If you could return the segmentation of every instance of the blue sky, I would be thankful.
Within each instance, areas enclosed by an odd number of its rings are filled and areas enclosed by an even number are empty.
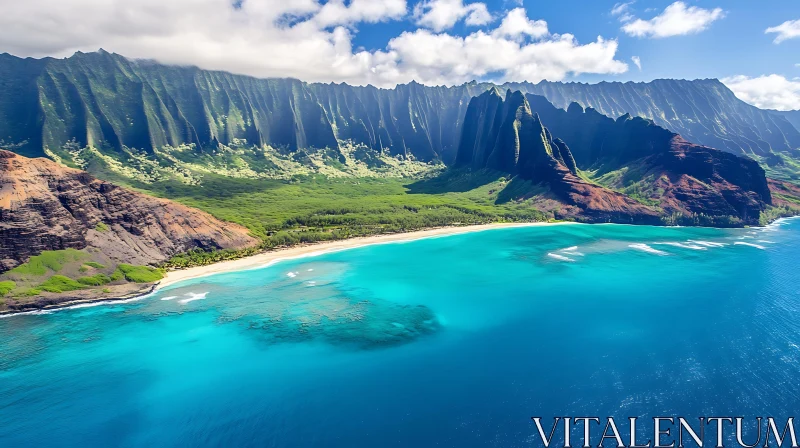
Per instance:
[[[497,81],[647,81],[657,78],[719,78],[742,99],[763,108],[800,109],[800,0],[639,0],[622,3],[612,0],[95,0],[0,0],[0,52],[33,57],[68,57],[76,51],[93,51],[101,48],[130,57],[151,59],[170,64],[190,65],[261,77],[292,77],[312,82],[337,82],[384,87],[415,81],[430,85],[456,85],[473,79]]]
[[[775,34],[765,34],[766,29],[792,19],[800,19],[800,0],[748,0],[686,1],[687,4],[707,9],[722,8],[726,16],[715,21],[704,31],[687,35],[655,39],[632,37],[621,31],[621,23],[610,12],[618,2],[598,0],[560,0],[556,1],[528,0],[513,2],[506,0],[486,0],[489,12],[497,15],[520,4],[526,9],[529,18],[546,20],[552,33],[572,33],[581,43],[593,40],[598,36],[619,41],[618,59],[629,61],[632,56],[640,56],[643,70],[633,69],[619,75],[604,75],[584,74],[569,77],[570,80],[596,82],[604,80],[647,81],[658,78],[722,78],[740,75],[755,77],[770,73],[782,74],[787,77],[800,77],[800,44],[800,39],[785,41],[778,45],[774,44]],[[355,36],[354,44],[369,49],[384,49],[389,40],[402,32],[416,29],[412,21],[397,21],[363,26]],[[651,18],[675,1],[641,0],[630,6],[641,18]],[[476,29],[460,23],[452,30],[453,34],[466,35]]]

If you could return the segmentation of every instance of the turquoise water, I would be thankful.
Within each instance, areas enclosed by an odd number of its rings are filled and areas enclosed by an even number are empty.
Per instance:
[[[789,416],[798,410],[800,367],[800,220],[787,220],[767,228],[733,230],[574,225],[507,229],[367,247],[284,262],[261,269],[217,275],[176,285],[140,301],[0,318],[0,446],[128,447],[227,446],[246,447],[532,446],[536,430],[530,416],[714,416]]]

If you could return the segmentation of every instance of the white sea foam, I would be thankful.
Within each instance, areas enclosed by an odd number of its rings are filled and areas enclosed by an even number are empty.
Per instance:
[[[570,262],[574,262],[575,260],[565,256],[554,253],[547,253],[548,256],[557,260]]]
[[[297,276],[297,273],[295,272],[290,272],[286,274],[288,277],[293,278]]]
[[[175,299],[179,296],[170,296],[166,297],[160,299],[163,301],[170,301]]]
[[[316,281],[308,281],[307,284],[307,286],[312,287],[312,286],[316,286]]]
[[[757,240],[758,243],[775,244],[775,242],[774,241],[764,240]]]
[[[208,292],[203,292],[205,293],[188,293],[184,295],[189,297],[188,298],[180,300],[179,303],[184,304],[186,304],[194,301],[206,299]]]
[[[690,243],[692,243],[703,246],[710,247],[723,247],[726,245],[723,243],[711,242],[707,241],[693,240],[689,240]]]
[[[74,309],[80,309],[108,305],[126,304],[140,301],[153,296],[157,292],[152,292],[128,299],[120,300],[111,299],[94,302],[83,303],[57,308],[24,312],[0,315],[0,319],[14,316],[27,315],[47,315],[58,311]]]
[[[629,247],[638,250],[653,254],[660,255],[670,255],[667,252],[655,249],[648,245],[643,243],[637,243],[635,244],[630,244]]]
[[[733,244],[738,245],[740,245],[752,247],[763,250],[767,249],[763,246],[759,245],[745,242],[738,241]]]
[[[309,272],[314,271],[312,270],[314,269],[310,268],[306,270]]]
[[[707,247],[695,244],[688,244],[677,242],[660,242],[654,244],[667,245],[686,249],[697,250],[707,250]]]
[[[584,256],[584,254],[580,252],[577,252],[578,246],[572,246],[558,251],[562,253],[569,256]]]

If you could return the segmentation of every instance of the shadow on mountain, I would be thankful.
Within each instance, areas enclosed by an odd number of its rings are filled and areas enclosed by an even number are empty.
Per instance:
[[[507,176],[502,173],[491,170],[448,169],[437,176],[414,182],[405,186],[409,194],[439,194],[453,192],[467,192],[499,180]]]
[[[518,177],[514,177],[499,193],[495,202],[498,205],[504,204],[512,201],[529,199],[529,198],[546,193],[549,189],[546,187]]]

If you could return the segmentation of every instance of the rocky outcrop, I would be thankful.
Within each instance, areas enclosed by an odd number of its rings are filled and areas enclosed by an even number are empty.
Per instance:
[[[655,216],[667,217],[678,216],[681,222],[722,225],[757,224],[760,213],[772,200],[764,171],[754,160],[691,143],[648,120],[626,114],[615,120],[574,103],[565,110],[557,108],[542,96],[508,92],[504,101],[494,89],[474,99],[468,108],[462,140],[456,160],[456,167],[486,168],[507,173],[545,185],[561,201],[580,210],[576,217],[595,221],[648,222]],[[596,181],[591,183],[579,176],[578,169],[593,173]]]
[[[579,214],[570,213],[566,216],[601,222],[648,223],[658,223],[657,212],[621,194],[585,181],[578,176],[575,160],[567,144],[558,138],[554,140],[550,132],[542,123],[538,115],[534,115],[526,98],[519,92],[508,91],[504,100],[497,89],[493,89],[474,99],[468,108],[455,167],[469,167],[473,169],[488,169],[504,172],[548,187],[551,193],[561,202],[580,210]]]
[[[203,212],[167,200],[150,197],[94,178],[85,172],[60,166],[45,158],[30,159],[0,149],[0,272],[7,270],[46,250],[57,250],[69,248],[99,250],[121,263],[146,264],[162,261],[175,254],[195,248],[207,249],[242,248],[257,244],[258,240],[248,235],[247,229],[235,224],[222,222]]]
[[[771,204],[771,195],[764,170],[753,159],[694,144],[648,120],[626,114],[614,120],[590,108],[585,110],[575,102],[566,111],[557,108],[543,97],[535,95],[527,95],[533,110],[540,114],[544,123],[570,146],[579,168],[601,174],[628,167],[628,176],[621,176],[609,185],[620,190],[634,183],[643,182],[644,192],[650,194],[648,199],[658,203],[666,212],[687,215],[734,216],[748,223],[756,223],[765,205]]]

